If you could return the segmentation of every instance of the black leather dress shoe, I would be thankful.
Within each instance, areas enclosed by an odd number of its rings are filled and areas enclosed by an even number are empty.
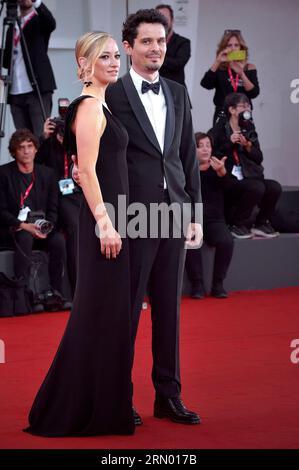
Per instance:
[[[143,424],[143,422],[140,415],[138,413],[134,407],[132,408],[134,420],[135,426],[139,426]]]
[[[201,421],[200,417],[194,412],[187,409],[184,405],[180,397],[175,397],[166,399],[164,398],[156,398],[154,405],[154,417],[162,419],[163,418],[167,418],[174,422],[184,424],[199,424]]]

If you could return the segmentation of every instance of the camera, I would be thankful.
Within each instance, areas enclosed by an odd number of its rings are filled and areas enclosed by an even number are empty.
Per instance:
[[[59,136],[64,137],[64,133],[65,125],[64,120],[59,117],[55,117],[51,119],[51,121],[55,126],[53,133],[54,136],[58,134]]]
[[[50,222],[45,219],[45,215],[43,211],[29,211],[27,217],[26,222],[34,224],[35,226],[42,234],[47,235],[52,231],[54,227],[53,223]]]
[[[258,140],[258,135],[255,129],[251,111],[247,110],[245,111],[240,113],[238,117],[238,124],[240,128],[242,135],[248,140],[253,143]]]
[[[2,3],[6,3],[6,19],[9,20],[13,21],[17,19],[18,15],[18,0],[2,0]]]

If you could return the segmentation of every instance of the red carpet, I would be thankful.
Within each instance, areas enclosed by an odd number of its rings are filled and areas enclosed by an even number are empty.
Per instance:
[[[68,313],[42,314],[16,318],[0,319],[0,339],[4,340],[6,347],[6,364],[0,364],[0,449],[65,448],[90,449],[187,448],[208,449],[231,448],[280,448],[293,449],[299,447],[299,408],[298,404],[299,364],[292,364],[290,342],[299,336],[299,287],[266,291],[234,293],[226,300],[207,299],[203,301],[183,299],[182,306],[181,350],[183,397],[187,405],[201,414],[204,423],[197,426],[184,426],[152,418],[153,388],[150,381],[151,358],[150,345],[150,310],[143,311],[136,351],[136,360],[134,373],[135,391],[135,404],[144,420],[144,425],[137,429],[134,436],[125,437],[59,438],[46,439],[30,436],[21,431],[26,424],[27,414],[35,394],[49,366],[57,347],[68,317]]]

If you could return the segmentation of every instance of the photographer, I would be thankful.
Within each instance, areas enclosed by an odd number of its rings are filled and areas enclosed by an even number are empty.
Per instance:
[[[66,234],[67,263],[68,273],[72,294],[74,294],[76,279],[77,247],[78,225],[78,218],[80,206],[82,198],[82,190],[72,181],[70,173],[70,167],[72,163],[69,157],[65,152],[63,146],[64,126],[63,114],[60,109],[60,118],[47,119],[44,125],[44,130],[43,134],[46,138],[41,144],[36,156],[36,162],[43,164],[54,170],[59,191],[58,216],[58,225]]]
[[[201,86],[209,90],[215,89],[215,93],[213,101],[215,105],[215,111],[213,121],[214,125],[218,117],[223,110],[224,100],[227,95],[233,92],[242,93],[246,95],[252,107],[251,100],[255,98],[259,95],[259,86],[255,64],[248,63],[248,48],[242,35],[240,30],[226,30],[223,35],[217,48],[216,59],[210,68],[205,74],[201,81]],[[229,58],[231,53],[241,53],[244,55],[243,60],[238,59],[234,60]]]
[[[53,171],[41,165],[35,164],[34,160],[38,144],[36,137],[28,129],[19,129],[10,137],[9,150],[15,161],[1,166],[0,171],[0,221],[10,232],[14,242],[15,248],[14,267],[15,275],[28,281],[31,261],[32,249],[46,249],[49,253],[49,277],[52,290],[45,300],[45,309],[60,309],[64,307],[61,294],[63,273],[65,262],[65,243],[63,235],[54,229],[57,218],[58,198],[58,190]],[[43,221],[36,223],[36,218]]]
[[[226,168],[230,177],[226,179],[224,188],[226,204],[229,210],[228,218],[232,235],[236,238],[251,238],[253,234],[267,238],[272,238],[278,235],[269,222],[281,193],[281,187],[278,182],[264,178],[264,170],[262,164],[263,156],[253,122],[250,122],[249,131],[241,129],[240,125],[244,126],[240,119],[241,115],[244,116],[244,111],[251,111],[249,99],[243,93],[232,93],[225,98],[224,105],[225,119],[220,119],[209,133],[213,137],[215,154],[219,156],[227,155]],[[250,230],[248,221],[256,205],[259,209],[254,226]]]
[[[51,33],[56,29],[56,23],[54,17],[45,5],[39,0],[18,0],[18,4],[20,8],[20,20],[22,31],[21,35],[18,24],[10,25],[7,32],[4,55],[4,66],[9,69],[12,60],[12,83],[9,90],[8,102],[10,105],[14,124],[16,129],[25,128],[29,128],[38,138],[42,132],[44,119],[35,84],[35,79],[39,88],[46,116],[50,116],[52,107],[52,95],[56,86],[53,72],[48,55],[48,46]],[[22,35],[23,35],[28,48],[28,57],[26,52]],[[29,59],[31,63],[34,75],[33,77],[29,63]]]

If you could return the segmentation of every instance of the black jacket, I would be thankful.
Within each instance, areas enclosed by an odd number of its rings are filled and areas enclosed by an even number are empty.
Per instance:
[[[226,96],[234,91],[232,84],[231,85],[229,74],[227,69],[219,69],[215,72],[209,69],[205,74],[201,81],[201,86],[209,90],[215,89],[215,93],[213,101],[217,109],[219,110],[223,109],[224,101]],[[252,107],[252,100],[258,96],[260,91],[256,69],[245,69],[245,73],[249,80],[253,83],[254,87],[251,91],[246,91],[243,85],[242,81],[240,81],[236,92],[245,94],[248,98]],[[232,73],[235,80],[236,74],[233,70]]]
[[[159,72],[161,76],[175,81],[185,86],[185,77],[184,68],[191,56],[191,49],[190,40],[174,32],[167,46],[167,50],[164,62]]]
[[[263,156],[258,139],[252,145],[250,153],[242,146],[238,144],[233,144],[230,139],[230,137],[233,132],[227,120],[220,120],[209,132],[213,140],[213,148],[215,156],[221,158],[224,156],[228,157],[225,164],[228,174],[234,178],[231,174],[233,167],[236,163],[234,155],[234,151],[237,151],[244,178],[251,178],[264,179],[264,169],[262,164]]]
[[[54,18],[51,13],[45,5],[41,3],[40,7],[36,9],[37,14],[27,23],[23,29],[23,32],[28,49],[33,71],[41,93],[52,92],[56,87],[55,79],[48,55],[48,47],[50,35],[56,28],[56,23]],[[4,65],[6,68],[10,68],[10,64],[13,42],[13,26],[11,25],[8,29],[6,37],[4,56]],[[33,79],[30,70],[27,57],[24,48],[23,40],[21,38],[21,45],[25,64],[28,77],[34,90]]]
[[[128,73],[114,84],[108,87],[106,94],[106,101],[113,114],[118,117],[127,130],[129,137],[127,152],[130,194],[130,202],[159,203],[163,201],[164,176],[166,180],[170,201],[181,204],[201,202],[199,169],[196,158],[196,150],[189,102],[186,90],[183,86],[170,80],[160,78],[161,84],[165,97],[167,108],[164,149],[162,153],[154,131],[129,73]]]
[[[22,221],[17,218],[20,210],[20,191],[18,182],[19,174],[17,163],[14,161],[7,164],[0,166],[0,222],[2,226],[18,228]],[[58,202],[58,187],[53,170],[42,165],[34,164],[35,182],[35,186],[36,207],[44,212],[46,219],[55,224],[57,220]]]

